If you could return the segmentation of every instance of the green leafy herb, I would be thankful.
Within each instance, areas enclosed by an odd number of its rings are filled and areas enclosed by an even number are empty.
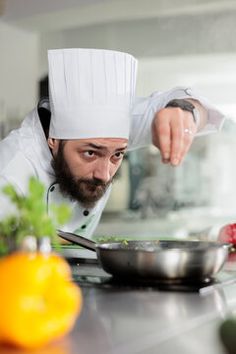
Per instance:
[[[97,243],[101,243],[118,242],[125,244],[123,245],[128,245],[128,240],[123,238],[122,236],[118,237],[120,236],[105,236],[101,237],[97,237],[96,240]]]
[[[7,216],[5,219],[0,221],[0,254],[5,254],[11,249],[13,245],[17,246],[25,236],[32,235],[38,238],[44,237],[45,236],[50,237],[53,242],[57,241],[56,233],[56,229],[63,224],[69,219],[71,213],[69,207],[64,204],[52,206],[50,214],[47,213],[45,199],[45,188],[43,184],[34,177],[29,178],[28,193],[26,196],[21,196],[12,185],[8,185],[3,188],[3,192],[11,201],[15,205],[17,210],[16,214]]]

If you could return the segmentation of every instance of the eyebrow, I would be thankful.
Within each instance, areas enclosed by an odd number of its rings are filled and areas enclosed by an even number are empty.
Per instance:
[[[99,150],[103,150],[105,151],[110,150],[106,147],[101,145],[99,145],[92,143],[87,143],[89,144],[85,144],[84,147],[89,147]],[[121,151],[123,151],[127,149],[127,144],[126,146],[115,149],[116,152]]]

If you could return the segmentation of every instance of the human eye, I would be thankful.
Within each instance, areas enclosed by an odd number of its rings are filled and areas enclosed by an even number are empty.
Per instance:
[[[88,150],[83,152],[83,156],[86,158],[93,158],[95,156],[95,152],[92,150]]]
[[[116,161],[119,161],[123,159],[124,155],[124,152],[117,152],[113,155],[113,159]]]

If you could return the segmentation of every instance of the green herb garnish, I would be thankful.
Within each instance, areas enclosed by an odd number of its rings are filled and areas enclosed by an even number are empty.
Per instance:
[[[37,238],[46,237],[44,236],[50,237],[53,242],[57,242],[56,229],[68,220],[71,214],[68,206],[64,204],[58,205],[53,205],[50,214],[47,213],[45,199],[45,188],[43,184],[34,177],[29,178],[28,194],[24,196],[18,193],[14,186],[10,185],[6,185],[3,189],[3,192],[16,207],[16,214],[8,216],[4,219],[0,221],[0,254],[5,254],[9,252],[9,250],[19,245],[25,236],[32,235]]]
[[[123,237],[119,236],[121,237],[115,236],[104,236],[102,237],[98,237],[94,240],[98,243],[106,243],[119,242],[125,244],[123,245],[128,245],[128,240],[123,238]]]

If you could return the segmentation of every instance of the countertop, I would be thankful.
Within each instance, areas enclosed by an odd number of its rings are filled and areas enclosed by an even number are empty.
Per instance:
[[[82,313],[71,335],[72,345],[70,354],[90,354],[94,353],[109,354],[155,353],[162,354],[170,354],[177,352],[184,354],[221,354],[225,353],[218,336],[219,325],[228,313],[236,312],[236,284],[227,285],[222,289],[214,290],[211,294],[203,296],[196,292],[162,291],[148,287],[135,288],[103,288],[91,286],[84,286],[80,283],[82,287],[84,298],[84,304]],[[224,272],[219,273],[219,279],[232,278],[236,272]],[[80,265],[75,273],[79,274]]]
[[[135,353],[156,354],[171,354],[175,353],[188,354],[224,354],[225,352],[219,339],[218,332],[219,325],[228,313],[236,313],[236,283],[214,291],[208,295],[202,296],[199,292],[169,291],[159,290],[149,286],[137,287],[124,286],[118,287],[107,287],[81,281],[83,274],[90,276],[105,274],[97,265],[92,252],[89,260],[84,263],[83,256],[88,257],[89,251],[80,250],[82,255],[72,266],[74,280],[81,286],[83,294],[83,308],[74,328],[68,336],[58,343],[32,353],[36,354],[131,354]],[[236,277],[236,272],[232,266],[230,272],[225,268],[219,275],[219,279],[231,278]],[[0,350],[0,354],[20,354],[24,352],[6,349],[5,351]]]

